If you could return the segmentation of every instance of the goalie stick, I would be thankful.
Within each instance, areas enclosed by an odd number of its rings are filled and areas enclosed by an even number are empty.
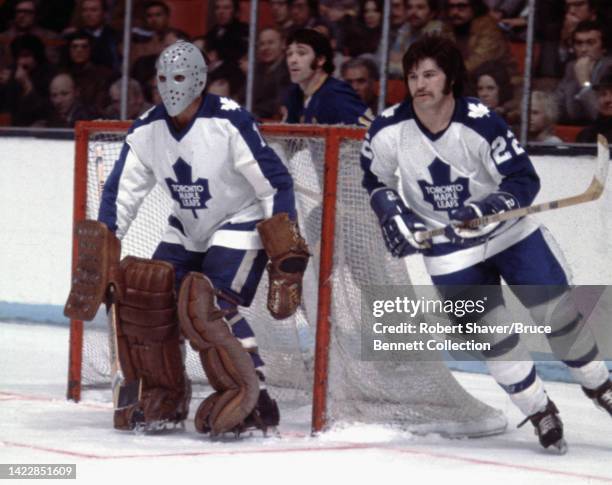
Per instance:
[[[108,290],[107,306],[106,311],[108,323],[109,335],[109,357],[111,369],[111,388],[112,390],[114,409],[122,409],[134,404],[140,400],[142,387],[141,380],[132,381],[131,383],[126,383],[124,375],[119,358],[118,351],[117,320],[118,320],[115,287],[111,285]],[[103,191],[106,177],[104,168],[103,149],[101,145],[95,145],[95,161],[97,177],[98,196],[101,201]]]
[[[461,223],[461,227],[469,227],[474,228],[492,223],[518,218],[531,214],[580,204],[598,199],[604,191],[610,163],[609,150],[608,142],[604,136],[599,133],[597,141],[597,165],[595,173],[589,186],[583,193],[569,197],[541,203],[481,217],[477,218]],[[415,233],[415,239],[419,242],[423,242],[445,233],[445,227],[426,231],[422,231]]]

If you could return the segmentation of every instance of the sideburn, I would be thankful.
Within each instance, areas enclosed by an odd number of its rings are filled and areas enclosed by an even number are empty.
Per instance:
[[[310,66],[310,68],[314,71],[315,71],[319,68],[322,68],[326,61],[325,57],[321,56],[317,57],[316,55]],[[321,65],[319,65],[319,62],[321,59],[322,61]]]

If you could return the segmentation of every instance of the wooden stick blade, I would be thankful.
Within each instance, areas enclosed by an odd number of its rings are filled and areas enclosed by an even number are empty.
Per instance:
[[[111,365],[111,385],[114,409],[122,409],[138,403],[141,397],[142,387],[142,380],[138,380],[126,381],[121,366],[119,355],[119,349],[117,325],[118,323],[118,312],[116,300],[116,296],[111,285],[109,302],[111,303],[107,311],[109,338],[109,357]]]
[[[113,400],[115,409],[123,409],[138,403],[140,401],[142,389],[142,380],[135,380],[137,381],[123,382],[117,387],[113,389]]]

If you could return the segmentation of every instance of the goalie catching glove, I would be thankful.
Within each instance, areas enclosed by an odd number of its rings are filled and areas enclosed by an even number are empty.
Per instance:
[[[287,213],[279,213],[257,224],[257,228],[264,248],[270,260],[267,268],[269,276],[269,287],[267,307],[272,316],[276,319],[284,319],[294,314],[301,301],[302,287],[302,278],[310,256],[306,242],[300,235],[296,222],[290,220]]]
[[[497,192],[489,195],[480,201],[472,202],[462,207],[450,211],[450,218],[456,221],[461,221],[459,225],[454,224],[448,225],[445,230],[445,234],[452,243],[468,247],[480,244],[489,238],[494,232],[500,228],[503,222],[494,222],[487,224],[474,227],[469,227],[467,222],[473,219],[495,214],[518,208],[519,204],[516,198],[512,195],[508,193]]]
[[[400,258],[419,252],[430,247],[429,241],[418,241],[417,232],[426,231],[426,227],[421,219],[405,205],[399,195],[393,189],[382,189],[374,192],[371,198],[371,205],[378,218],[380,223],[385,244],[393,256]]]
[[[121,250],[121,243],[111,231],[103,223],[92,220],[87,220],[77,223],[75,230],[78,253],[77,265],[73,273],[71,289],[63,312],[67,317],[77,320],[89,321],[93,319],[101,303],[107,301],[109,285],[113,284],[117,292],[121,291],[119,263]]]

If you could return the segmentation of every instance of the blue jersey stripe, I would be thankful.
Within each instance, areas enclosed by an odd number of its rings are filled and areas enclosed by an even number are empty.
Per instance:
[[[234,125],[249,148],[262,173],[270,183],[277,190],[274,196],[273,213],[287,212],[293,221],[296,217],[295,200],[293,188],[293,180],[287,169],[278,156],[265,142],[258,130],[254,119],[245,110],[240,110],[232,113],[228,113],[228,119]]]
[[[130,148],[128,144],[124,142],[120,155],[104,185],[98,220],[103,223],[114,233],[117,229],[117,199],[120,180]]]

